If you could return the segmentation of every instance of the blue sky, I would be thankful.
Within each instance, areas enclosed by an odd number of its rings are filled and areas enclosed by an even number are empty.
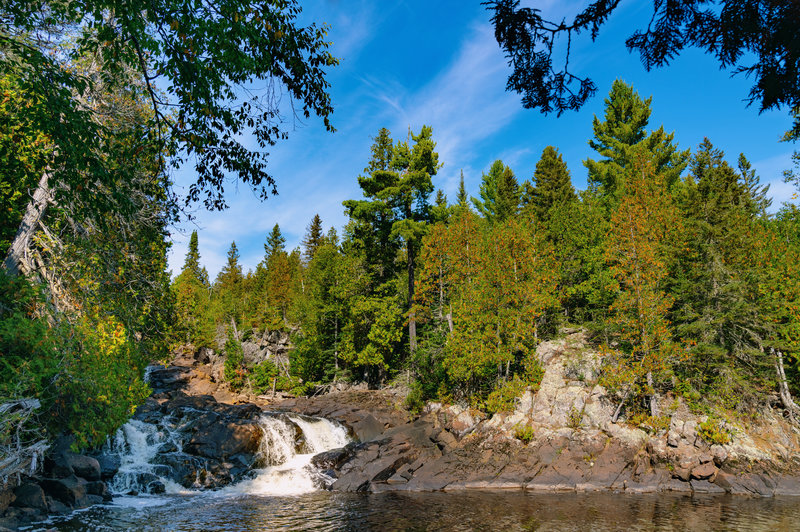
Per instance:
[[[593,115],[603,116],[603,100],[617,77],[633,85],[642,97],[653,96],[650,129],[663,124],[682,148],[695,148],[706,135],[734,164],[741,151],[751,160],[763,183],[770,183],[774,206],[790,199],[793,190],[782,182],[782,171],[791,167],[790,155],[796,146],[778,141],[791,122],[785,110],[759,114],[757,106],[744,106],[750,87],[749,79],[720,70],[714,58],[696,51],[686,52],[669,67],[645,73],[638,56],[626,52],[624,39],[647,21],[652,2],[625,1],[593,43],[583,37],[573,48],[570,65],[577,74],[593,77],[599,92],[580,112],[568,112],[560,117],[522,108],[518,95],[504,91],[509,68],[493,36],[489,13],[475,0],[402,0],[303,0],[303,19],[329,23],[333,52],[342,62],[328,74],[335,111],[332,117],[337,133],[326,133],[319,120],[289,121],[290,138],[270,149],[270,171],[277,179],[279,194],[261,203],[246,186],[227,186],[229,210],[213,213],[197,209],[195,224],[185,224],[174,234],[169,266],[176,274],[182,266],[191,229],[198,229],[201,259],[213,279],[224,264],[230,243],[235,239],[245,269],[252,269],[263,257],[266,234],[278,222],[290,249],[299,244],[313,215],[319,213],[326,228],[334,226],[339,232],[346,221],[341,201],[362,196],[356,180],[367,163],[372,139],[381,127],[389,128],[395,139],[404,139],[410,126],[415,133],[424,125],[431,125],[443,167],[433,181],[453,200],[462,169],[469,194],[477,195],[481,176],[498,157],[511,166],[520,182],[530,177],[544,147],[556,145],[567,162],[576,189],[586,188],[586,170],[581,161],[596,155],[588,146]],[[572,17],[586,1],[535,0],[524,3],[538,7],[550,18]],[[192,171],[182,170],[175,176],[179,193],[193,178]]]

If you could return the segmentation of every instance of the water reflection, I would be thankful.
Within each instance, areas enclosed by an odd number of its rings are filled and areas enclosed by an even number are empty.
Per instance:
[[[800,502],[795,498],[755,499],[729,496],[645,495],[628,495],[609,493],[588,494],[496,493],[486,492],[436,493],[343,494],[323,492],[294,497],[224,497],[209,495],[170,497],[168,504],[131,507],[119,506],[99,507],[74,515],[68,520],[48,525],[62,531],[193,531],[328,530],[365,531],[516,530],[601,531],[634,530],[796,530],[800,529]]]

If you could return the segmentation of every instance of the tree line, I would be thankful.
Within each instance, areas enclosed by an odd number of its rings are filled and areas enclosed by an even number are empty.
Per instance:
[[[652,102],[618,80],[607,97],[604,115],[593,120],[595,158],[586,159],[589,189],[576,193],[568,169],[557,147],[546,147],[530,178],[521,182],[510,167],[498,159],[483,176],[477,196],[469,197],[462,178],[456,201],[450,202],[431,180],[441,167],[430,127],[396,141],[385,128],[378,132],[362,175],[357,178],[364,197],[342,203],[349,220],[340,236],[324,229],[318,215],[311,220],[301,248],[287,252],[277,224],[266,239],[264,260],[254,270],[243,274],[234,242],[226,265],[213,283],[200,266],[197,235],[193,233],[184,267],[173,283],[183,340],[212,347],[218,327],[234,321],[240,328],[283,329],[292,333],[291,374],[282,382],[299,392],[339,379],[382,385],[399,378],[412,383],[411,406],[427,399],[462,400],[491,412],[507,408],[525,387],[537,387],[543,373],[534,355],[537,345],[567,327],[584,327],[604,357],[600,381],[618,402],[617,414],[659,420],[659,402],[667,395],[684,397],[694,407],[743,415],[769,404],[794,415],[799,413],[791,395],[800,387],[798,360],[798,209],[787,203],[772,215],[768,192],[743,154],[733,164],[707,138],[694,150],[681,150],[664,127],[648,128]],[[240,363],[241,386],[252,370]]]

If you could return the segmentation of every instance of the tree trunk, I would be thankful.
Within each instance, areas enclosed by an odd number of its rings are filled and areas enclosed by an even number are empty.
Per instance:
[[[652,389],[653,393],[651,394],[649,399],[651,414],[652,417],[658,417],[658,398],[654,386],[654,382],[652,374],[653,373],[648,371],[646,376],[648,387]]]
[[[416,325],[415,314],[413,310],[414,302],[414,259],[413,246],[411,241],[407,241],[407,257],[408,283],[409,305],[409,322],[408,326],[409,336],[409,349],[412,354],[416,351],[417,343]]]
[[[780,398],[784,407],[789,413],[790,418],[793,420],[795,415],[800,415],[800,407],[794,401],[789,390],[783,364],[783,356],[781,351],[770,348],[775,357],[775,366],[778,378]]]
[[[31,201],[28,205],[17,233],[8,251],[4,264],[7,273],[13,276],[29,273],[33,269],[28,252],[30,241],[36,231],[49,203],[52,198],[52,193],[48,182],[50,178],[49,172],[45,171],[40,179]]]

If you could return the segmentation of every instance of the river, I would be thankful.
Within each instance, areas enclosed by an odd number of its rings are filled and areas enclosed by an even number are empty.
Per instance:
[[[762,530],[767,531],[800,530],[800,505],[797,498],[753,498],[725,495],[583,493],[497,492],[338,493],[319,489],[321,473],[310,465],[313,454],[345,445],[348,440],[345,428],[328,420],[295,415],[262,418],[264,437],[261,450],[266,465],[241,482],[215,491],[190,491],[162,477],[167,492],[159,495],[136,494],[164,467],[151,463],[157,449],[176,436],[153,425],[132,421],[120,430],[112,445],[122,456],[122,468],[111,484],[116,493],[113,501],[43,523],[32,530],[54,529],[62,532],[133,531],[180,531],[343,530],[347,531],[428,530],[561,530],[565,531],[658,530]],[[295,444],[301,432],[302,446]]]

